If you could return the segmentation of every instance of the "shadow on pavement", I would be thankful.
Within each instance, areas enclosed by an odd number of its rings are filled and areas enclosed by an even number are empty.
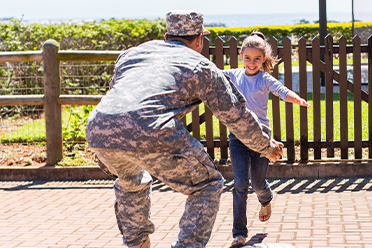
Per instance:
[[[273,191],[277,194],[283,194],[287,193],[296,194],[302,193],[309,194],[316,192],[324,193],[333,192],[339,193],[344,192],[372,191],[372,177],[366,178],[339,178],[317,179],[313,178],[309,179],[304,178],[300,179],[267,179]],[[114,180],[108,179],[103,179],[101,180],[71,181],[0,181],[0,190],[14,191],[21,190],[57,189],[76,188],[82,189],[83,188],[112,188]],[[161,192],[174,191],[159,180],[155,179],[152,186],[153,189]],[[234,179],[226,179],[224,185],[224,193],[233,191],[234,183]],[[249,194],[254,193],[252,189],[249,189]]]
[[[262,243],[262,241],[266,238],[268,234],[267,233],[263,234],[264,233],[259,233],[255,235],[251,237],[251,238],[246,244],[246,245],[250,245],[254,246],[253,245],[258,243]]]

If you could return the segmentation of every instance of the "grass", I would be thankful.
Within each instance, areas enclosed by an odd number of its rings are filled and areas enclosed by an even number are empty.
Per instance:
[[[340,140],[340,101],[336,99],[333,103],[334,109],[334,127],[333,125],[334,133],[334,140]],[[348,100],[347,109],[348,107],[347,119],[348,117],[348,140],[354,140],[354,103],[352,100]],[[300,120],[300,106],[295,104],[293,106],[294,132],[294,137],[296,141],[300,140],[300,122],[295,120]],[[323,99],[321,102],[321,139],[324,140],[326,139],[326,123],[325,102]],[[281,135],[282,139],[286,139],[286,132],[285,109],[285,102],[280,100],[281,126]],[[313,117],[313,109],[311,108],[307,110],[308,116],[308,140],[314,140]],[[362,124],[362,139],[367,140],[368,138],[368,122],[364,121]],[[368,120],[368,105],[366,102],[362,102],[362,120]],[[271,101],[269,101],[268,112],[268,116],[272,117],[272,106]],[[273,126],[272,119],[271,117],[270,122],[271,127]],[[313,106],[313,101],[309,100],[308,102]]]
[[[0,142],[5,143],[26,142],[38,142],[45,141],[45,119],[43,118],[21,126],[17,128],[14,131],[2,134],[0,137]],[[14,119],[13,122],[17,122],[17,119]]]
[[[0,135],[0,142],[4,143],[23,142],[36,142],[45,141],[45,119],[41,118],[30,123],[24,125],[11,132]],[[333,105],[334,107],[334,140],[340,140],[340,103],[338,99],[339,95],[335,92]],[[348,130],[349,140],[354,140],[354,105],[352,93],[349,93],[348,100]],[[300,140],[300,122],[295,120],[300,120],[300,109],[299,105],[293,104],[294,134],[295,140]],[[281,134],[282,139],[285,139],[286,135],[285,101],[280,100]],[[325,105],[324,94],[322,94],[321,99],[321,122],[322,126],[321,131],[322,140],[325,140],[326,135],[325,132],[326,128],[325,127]],[[308,112],[308,136],[309,140],[313,140],[314,135],[313,124],[313,109],[311,108],[307,110]],[[213,116],[213,134],[214,138],[219,138],[219,122],[217,118]],[[368,139],[368,121],[362,121],[362,139]],[[362,102],[362,120],[368,120],[368,105],[366,102]],[[269,99],[268,106],[268,116],[270,119],[270,125],[273,126],[272,119],[272,104],[271,99]],[[63,126],[66,127],[70,117],[68,113],[63,112],[62,116],[63,122]],[[201,138],[205,139],[206,128],[204,123],[200,125]],[[85,135],[85,128],[82,124],[80,128],[79,140],[84,139]],[[191,113],[186,116],[186,123],[190,124],[192,120]],[[200,104],[199,109],[200,115],[204,113],[204,104]],[[310,92],[308,95],[308,102],[313,106],[312,96]],[[76,107],[76,111],[84,112],[82,107]],[[71,132],[70,127],[69,125],[66,132]]]
[[[46,133],[45,118],[41,118],[35,120],[30,123],[21,126],[17,128],[13,131],[0,135],[0,142],[4,143],[27,142],[42,142],[46,140]],[[75,127],[71,124],[73,117],[69,112],[62,111],[62,125],[65,132],[71,132]],[[79,128],[78,140],[85,139],[85,127],[81,125]],[[84,107],[75,107],[73,112],[78,112],[82,117],[84,114]],[[19,117],[17,118],[12,118],[11,122],[15,123],[23,117]]]
[[[340,140],[340,109],[339,94],[334,93],[334,100],[333,104],[334,108],[334,140]],[[349,140],[354,140],[354,105],[353,98],[351,93],[349,93],[348,100],[348,132]],[[296,104],[293,104],[294,135],[295,141],[300,141],[300,122],[295,120],[300,120],[300,106]],[[281,136],[284,141],[286,138],[286,123],[285,106],[285,102],[281,100],[280,102],[281,130]],[[325,105],[324,94],[322,94],[321,99],[321,122],[321,136],[322,140],[326,140],[325,113]],[[313,109],[311,108],[307,110],[308,114],[308,136],[309,140],[314,140],[313,117]],[[219,122],[217,118],[213,116],[213,134],[214,138],[219,138]],[[362,120],[368,120],[368,105],[366,102],[362,102]],[[362,139],[368,139],[368,122],[364,121],[362,124]],[[269,100],[268,105],[268,116],[270,119],[270,126],[273,127],[272,116],[272,102],[273,101]],[[205,122],[200,126],[201,138],[205,140]],[[190,124],[192,121],[191,113],[186,116],[186,124]],[[199,107],[199,111],[200,115],[204,112],[204,106],[202,103]],[[309,103],[313,106],[312,96],[311,94],[308,94]]]

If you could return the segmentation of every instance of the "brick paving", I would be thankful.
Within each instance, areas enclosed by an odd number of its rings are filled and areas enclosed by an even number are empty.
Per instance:
[[[113,206],[114,196],[111,180],[90,180],[86,181],[0,181],[0,248],[5,247],[122,247],[121,236],[116,225]],[[249,194],[248,211],[249,244],[261,243],[283,243],[292,244],[297,248],[346,247],[372,248],[372,178],[336,178],[332,179],[268,179],[274,191],[273,208],[272,216],[268,222],[263,223],[258,220],[259,203],[253,191]],[[166,248],[177,239],[178,223],[184,208],[185,196],[175,192],[156,180],[153,186],[153,196],[152,217],[156,227],[156,232],[150,236],[154,248]],[[226,180],[220,208],[210,241],[206,247],[213,248],[228,247],[231,242],[232,212],[232,180]]]

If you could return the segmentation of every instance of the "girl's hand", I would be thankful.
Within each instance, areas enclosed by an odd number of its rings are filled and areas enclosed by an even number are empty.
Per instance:
[[[306,108],[311,108],[312,106],[304,99],[300,97],[295,97],[295,103],[299,104],[301,106],[308,107]]]

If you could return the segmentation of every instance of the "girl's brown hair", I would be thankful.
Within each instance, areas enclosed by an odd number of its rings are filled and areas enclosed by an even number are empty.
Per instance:
[[[244,48],[245,48],[249,47],[254,48],[261,50],[265,58],[266,57],[267,57],[261,68],[264,72],[271,72],[272,70],[275,66],[280,60],[276,55],[275,58],[272,54],[272,49],[270,45],[266,40],[264,34],[258,31],[253,31],[248,37],[244,39],[241,49],[241,53],[243,53]]]

